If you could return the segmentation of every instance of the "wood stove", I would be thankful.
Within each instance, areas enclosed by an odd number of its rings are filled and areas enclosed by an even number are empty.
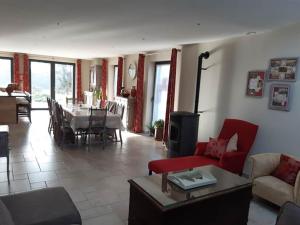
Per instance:
[[[168,157],[175,157],[193,155],[195,151],[198,138],[199,113],[198,108],[200,88],[201,76],[201,71],[205,70],[202,66],[202,62],[203,58],[206,59],[209,57],[209,52],[204,52],[199,55],[198,60],[198,68],[196,88],[196,92],[194,109],[194,113],[182,111],[172,112],[170,115],[169,132],[168,143]]]

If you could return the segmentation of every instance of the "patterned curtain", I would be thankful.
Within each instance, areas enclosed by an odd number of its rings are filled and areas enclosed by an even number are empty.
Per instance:
[[[136,101],[135,110],[135,115],[134,126],[133,131],[136,133],[141,133],[143,130],[142,126],[143,110],[143,95],[144,75],[144,67],[145,55],[141,54],[139,54],[138,64],[137,83]]]
[[[28,55],[26,54],[24,54],[23,72],[23,91],[29,92],[29,62]]]
[[[14,71],[14,83],[16,83],[20,85],[20,79],[19,64],[19,55],[20,54],[16,53],[15,52],[13,61]]]
[[[107,73],[108,61],[105,59],[103,59],[102,62],[102,66],[101,81],[102,95],[102,99],[105,100],[107,99],[106,91],[107,85]]]
[[[118,59],[118,72],[117,87],[117,96],[120,96],[121,89],[122,85],[122,81],[123,65],[123,59],[124,58],[120,57]]]
[[[82,89],[81,76],[81,61],[82,60],[78,59],[76,64],[77,66],[77,101],[83,101]]]
[[[177,54],[177,49],[173,48],[175,49],[172,49],[171,57],[170,70],[169,76],[168,89],[167,102],[165,118],[164,129],[163,139],[165,143],[167,143],[169,128],[169,119],[170,113],[174,111],[174,106],[175,88],[176,74]]]

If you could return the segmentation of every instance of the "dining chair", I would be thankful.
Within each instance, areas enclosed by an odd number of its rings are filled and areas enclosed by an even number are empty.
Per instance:
[[[56,115],[55,115],[57,122],[57,129],[56,133],[57,137],[56,139],[59,146],[60,145],[63,151],[64,145],[67,142],[65,141],[70,141],[71,143],[75,143],[75,135],[69,123],[67,123],[64,117],[63,110],[60,104],[56,103],[55,110],[56,108]]]
[[[108,128],[110,129],[107,129],[107,134],[111,141],[112,140],[114,142],[120,142],[122,146],[123,140],[122,142],[122,138],[121,129],[112,128]],[[124,114],[124,112],[125,106],[121,104],[117,104],[115,109],[114,114],[116,114],[120,116],[120,120],[122,121]],[[119,130],[119,139],[121,140],[118,140],[117,135],[117,130]]]
[[[88,137],[88,150],[90,149],[91,139],[91,135],[95,135],[95,137],[99,135],[102,140],[102,146],[103,150],[106,144],[106,123],[107,111],[106,109],[96,108],[91,107],[90,110],[89,122]]]
[[[31,106],[32,98],[30,93],[26,92],[25,93],[25,97],[18,97],[16,98],[17,106],[17,113],[18,117],[28,117],[28,118],[31,124]]]
[[[50,117],[49,122],[48,129],[49,135],[53,129],[52,114],[52,105],[51,100],[48,96],[47,99],[47,100],[49,115]]]

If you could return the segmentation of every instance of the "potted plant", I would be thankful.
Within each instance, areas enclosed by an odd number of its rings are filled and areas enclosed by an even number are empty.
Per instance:
[[[150,124],[146,127],[149,129],[149,134],[150,136],[154,136],[155,130],[154,125]]]
[[[162,141],[163,137],[163,136],[164,120],[158,120],[154,122],[155,134],[155,140],[160,141]]]

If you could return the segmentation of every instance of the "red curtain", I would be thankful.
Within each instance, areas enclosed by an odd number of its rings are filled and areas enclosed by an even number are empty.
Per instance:
[[[117,96],[120,96],[121,89],[122,85],[122,81],[123,67],[123,59],[124,58],[120,57],[118,59],[118,71],[117,86]]]
[[[29,92],[29,62],[28,55],[26,54],[24,54],[23,72],[23,91],[25,91]]]
[[[101,81],[102,95],[102,99],[105,100],[107,99],[106,93],[107,81],[107,71],[108,61],[105,59],[103,59],[102,62],[102,68]]]
[[[170,69],[168,85],[168,89],[167,102],[165,118],[164,130],[163,139],[166,144],[168,138],[170,113],[174,111],[174,106],[175,88],[176,74],[177,54],[177,49],[172,49],[171,58]]]
[[[76,63],[77,67],[77,101],[83,101],[82,89],[81,78],[81,61],[79,58],[77,61],[77,65]]]
[[[142,124],[143,112],[143,95],[144,75],[144,67],[145,55],[141,54],[139,54],[138,65],[137,84],[136,101],[135,110],[135,114],[134,127],[133,129],[135,133],[141,133],[143,130]]]
[[[16,53],[15,52],[13,61],[14,71],[14,83],[16,83],[20,85],[20,79],[19,64],[19,55],[20,54]]]

